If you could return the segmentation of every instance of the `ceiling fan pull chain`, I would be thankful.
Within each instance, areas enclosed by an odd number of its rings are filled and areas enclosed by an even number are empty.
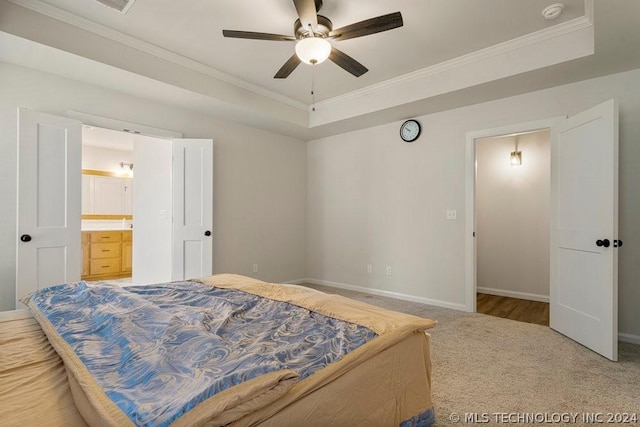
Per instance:
[[[317,64],[313,63],[312,64],[312,83],[311,87],[312,103],[312,111],[315,112],[315,65]]]

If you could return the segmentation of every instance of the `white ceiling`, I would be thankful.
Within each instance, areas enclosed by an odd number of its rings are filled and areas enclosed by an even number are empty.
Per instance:
[[[320,13],[333,21],[334,28],[397,11],[403,14],[404,26],[398,29],[332,44],[365,65],[370,71],[357,79],[329,61],[315,67],[316,100],[320,101],[406,74],[576,18],[584,15],[584,0],[562,0],[565,5],[562,15],[554,21],[545,20],[540,11],[555,0],[399,0],[392,2],[380,0],[325,0]],[[293,53],[295,43],[223,38],[222,29],[230,29],[291,35],[297,15],[292,0],[192,0],[186,1],[164,0],[137,0],[126,15],[106,7],[94,0],[42,0],[47,4],[149,43],[161,47],[248,82],[306,104],[311,104],[311,66],[301,65],[286,79],[274,79],[273,75]]]
[[[222,29],[291,34],[296,15],[292,0],[137,0],[126,16],[91,0],[0,0],[0,59],[124,92],[306,140],[348,131],[640,67],[640,28],[640,0],[562,0],[566,9],[556,21],[546,21],[541,15],[542,9],[556,0],[401,0],[393,2],[378,0],[325,0],[321,13],[332,19],[334,28],[400,10],[405,21],[402,28],[334,44],[369,68],[369,72],[357,79],[331,62],[315,66],[316,111],[310,112],[311,67],[302,64],[284,81],[272,77],[293,51],[294,43],[223,38]]]

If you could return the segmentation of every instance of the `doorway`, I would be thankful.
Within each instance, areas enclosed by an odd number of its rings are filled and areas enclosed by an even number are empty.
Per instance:
[[[151,271],[157,271],[156,265],[170,265],[171,278],[162,281],[181,280],[212,275],[213,237],[212,233],[213,207],[213,141],[209,139],[185,139],[171,131],[165,131],[76,112],[68,112],[69,118],[20,108],[18,112],[18,133],[17,228],[19,237],[16,246],[16,294],[18,298],[38,289],[57,284],[81,281],[82,272],[81,215],[82,124],[113,129],[129,130],[136,139],[149,140],[144,134],[163,135],[171,153],[168,169],[155,161],[154,155],[137,157],[138,150],[134,148],[134,162],[136,170],[141,165],[146,165],[170,182],[171,205],[166,209],[167,221],[172,222],[170,240],[160,245],[171,254],[169,263],[154,258],[153,263],[142,263]],[[135,221],[143,225],[152,223],[154,218],[164,219],[162,211],[147,209],[148,204],[136,203],[132,210]],[[141,227],[135,226],[138,244],[133,244],[133,265],[150,255],[152,251],[142,251],[143,257],[135,255],[141,243],[151,241],[140,237]],[[157,180],[147,179],[148,190],[137,180],[134,191],[155,198]],[[147,145],[154,154],[158,151],[158,142]],[[140,269],[137,265],[134,269],[134,282]],[[98,249],[108,252],[114,248],[110,246]],[[150,220],[138,212],[138,205]],[[124,239],[121,235],[117,242],[122,244]],[[149,284],[155,280],[144,280]],[[113,267],[104,263],[107,269]]]
[[[88,125],[82,125],[82,221],[81,226],[83,254],[83,268],[82,279],[89,281],[108,281],[123,284],[166,282],[171,280],[172,204],[171,178],[172,168],[171,160],[172,150],[170,140]]]
[[[618,351],[618,250],[622,245],[618,231],[618,105],[614,98],[573,115],[467,133],[465,161],[466,179],[465,254],[465,309],[473,313],[477,310],[476,183],[476,141],[481,138],[517,134],[549,128],[551,133],[550,270],[550,327],[607,358],[616,362]]]
[[[477,298],[478,289],[477,278],[477,240],[476,235],[477,227],[476,190],[477,161],[476,156],[477,140],[505,137],[513,137],[541,131],[551,131],[551,138],[553,138],[553,129],[558,127],[566,118],[559,117],[516,124],[466,133],[465,159],[466,183],[465,209],[468,213],[465,218],[465,310],[471,312],[476,312],[478,303]],[[511,173],[511,152],[520,150],[515,150],[515,140],[512,145],[508,147],[509,151],[506,155],[506,163],[500,163],[500,167],[504,173]],[[489,285],[490,288],[495,289],[495,286]],[[527,161],[525,156],[522,160]]]
[[[536,324],[549,325],[550,234],[549,229],[550,207],[550,129],[544,129],[475,139],[476,167],[475,189],[476,223],[476,265],[477,311],[485,314]]]

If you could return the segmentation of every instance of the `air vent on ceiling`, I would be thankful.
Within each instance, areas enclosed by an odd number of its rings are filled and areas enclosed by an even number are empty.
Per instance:
[[[126,14],[133,4],[134,4],[135,0],[95,0],[103,5],[117,10],[125,14]]]

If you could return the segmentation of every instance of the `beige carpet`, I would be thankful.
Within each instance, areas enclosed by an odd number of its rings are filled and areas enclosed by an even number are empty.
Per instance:
[[[437,320],[439,324],[432,331],[432,362],[433,366],[432,393],[438,425],[464,425],[465,413],[486,413],[490,422],[483,425],[503,425],[515,415],[506,415],[496,423],[496,413],[548,414],[549,419],[556,413],[571,413],[579,416],[574,424],[581,425],[583,413],[637,413],[640,418],[640,346],[620,342],[618,362],[611,362],[547,327],[479,314],[473,314],[317,285],[306,285],[325,292],[338,294],[390,309]],[[460,416],[463,420],[456,424],[450,420]],[[625,425],[640,425],[639,422]]]

